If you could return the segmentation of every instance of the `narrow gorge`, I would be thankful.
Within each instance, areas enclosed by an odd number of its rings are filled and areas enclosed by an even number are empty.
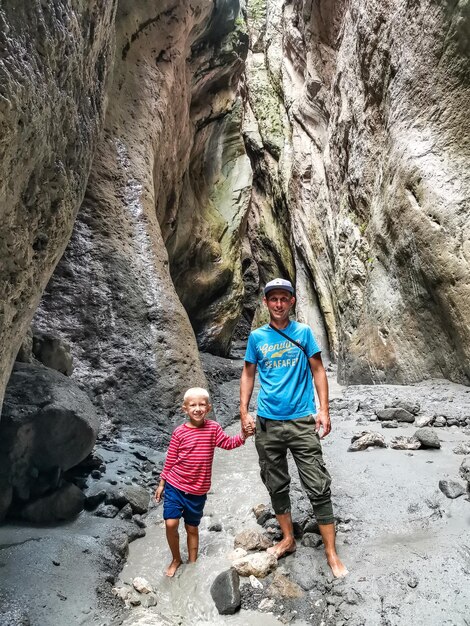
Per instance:
[[[262,302],[262,286],[277,275],[292,280],[296,294],[295,318],[313,327],[333,388],[332,415],[339,425],[326,449],[338,474],[338,508],[346,540],[386,542],[366,529],[367,508],[348,498],[348,491],[381,509],[380,486],[393,478],[382,469],[391,453],[403,483],[410,472],[432,517],[425,530],[444,535],[448,518],[462,559],[449,576],[449,584],[463,589],[446,623],[440,609],[430,608],[421,622],[410,610],[394,611],[415,573],[397,583],[390,600],[377,563],[373,562],[374,605],[352,601],[342,610],[320,571],[314,598],[283,613],[275,603],[276,620],[331,624],[465,623],[470,549],[463,539],[469,516],[470,346],[470,4],[465,0],[96,0],[0,0],[0,403],[3,407],[0,422],[0,570],[7,573],[0,589],[0,625],[118,624],[132,619],[112,592],[125,561],[130,540],[144,541],[145,525],[158,523],[158,511],[149,504],[172,430],[181,420],[181,398],[189,386],[209,386],[217,418],[224,427],[238,420],[238,381],[248,333],[267,319]],[[440,462],[430,450],[416,452],[419,461],[384,448],[376,436],[374,449],[354,456],[347,452],[349,440],[382,424],[399,438],[411,435],[409,423],[430,429],[441,438]],[[47,599],[39,581],[29,593],[27,570],[33,568],[34,541],[39,565],[68,562],[72,590]],[[416,513],[416,494],[404,496],[406,514],[393,513],[393,531],[378,514],[369,515],[392,534]],[[439,479],[464,481],[462,497],[453,499],[438,488]],[[420,545],[433,576],[446,565]],[[397,411],[414,400],[420,407],[407,423]],[[430,582],[425,602],[445,606]],[[54,587],[64,565],[54,565],[46,581]],[[352,598],[353,583],[346,583],[341,603]],[[450,546],[439,537],[435,553],[441,556]],[[242,610],[258,610],[246,593]],[[289,561],[291,579],[301,566]],[[376,552],[394,562],[393,552]],[[306,520],[301,498],[297,514]],[[425,486],[426,469],[434,484]]]

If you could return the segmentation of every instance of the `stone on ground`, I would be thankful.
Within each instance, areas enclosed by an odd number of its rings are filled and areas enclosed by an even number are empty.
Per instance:
[[[235,536],[234,543],[234,548],[241,548],[247,551],[254,550],[265,550],[273,545],[273,542],[265,535],[254,529],[248,529],[241,532]]]
[[[463,460],[460,466],[459,471],[461,477],[465,479],[469,484],[470,482],[470,456],[463,459]]]
[[[398,437],[393,438],[390,443],[390,447],[394,449],[403,450],[418,450],[421,446],[421,442],[414,437],[396,436]]]
[[[254,553],[233,561],[233,566],[240,576],[249,577],[251,574],[258,578],[264,578],[277,567],[277,560],[275,556],[266,552]]]
[[[466,455],[470,454],[470,443],[464,442],[453,448],[453,452],[456,454],[461,455]]]
[[[404,409],[410,413],[416,415],[419,413],[421,407],[419,403],[406,400],[402,400],[395,398],[394,400],[385,403],[385,409],[392,408],[400,408]]]
[[[301,598],[304,594],[302,588],[297,584],[284,575],[277,572],[273,575],[273,579],[267,590],[267,595],[274,598]]]
[[[231,568],[223,572],[218,575],[212,584],[210,589],[211,595],[214,601],[219,614],[224,615],[229,615],[233,614],[239,610],[241,605],[241,596],[239,586],[240,582],[238,572]]]
[[[135,590],[136,590],[140,593],[145,594],[149,593],[153,591],[153,588],[151,584],[143,577],[137,577],[133,579],[132,584]]]
[[[432,448],[439,449],[441,446],[440,441],[436,433],[432,428],[428,427],[418,428],[414,434],[414,436],[421,444],[421,448]]]
[[[364,431],[359,434],[353,436],[351,445],[349,446],[348,451],[360,451],[364,450],[369,447],[387,447],[387,444],[385,442],[384,436],[378,433],[371,431]]]
[[[452,480],[439,480],[439,488],[448,498],[453,499],[457,498],[466,493],[465,487],[460,483],[456,481]]]
[[[379,420],[383,420],[390,421],[395,420],[398,422],[402,422],[413,423],[415,420],[415,416],[404,408],[387,408],[380,410],[376,413]]]

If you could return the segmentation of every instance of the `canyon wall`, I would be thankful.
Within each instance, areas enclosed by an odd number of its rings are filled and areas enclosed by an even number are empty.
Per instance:
[[[324,340],[337,358],[341,382],[408,382],[432,376],[443,376],[459,382],[469,383],[470,297],[468,242],[470,181],[469,54],[470,11],[466,2],[332,2],[257,0],[248,2],[246,14],[251,37],[247,68],[247,108],[255,120],[248,134],[247,148],[255,163],[254,194],[266,171],[282,193],[265,192],[268,204],[278,194],[282,211],[276,215],[289,246],[275,246],[284,262],[277,265],[296,280],[299,318],[310,321],[321,335],[321,321],[325,327]],[[263,224],[249,239],[256,251],[261,231],[274,221],[257,213]]]
[[[25,3],[6,0],[0,6],[0,321],[0,406],[13,362],[46,285],[67,244],[79,206],[83,198],[97,138],[103,124],[107,81],[112,58],[116,1],[90,0],[86,3],[41,2]]]
[[[238,131],[241,108],[235,94],[247,44],[246,36],[236,30],[237,3],[193,0],[189,2],[120,1],[116,18],[116,52],[104,133],[98,146],[85,195],[68,249],[48,286],[34,320],[35,331],[56,333],[70,344],[75,367],[73,377],[87,390],[104,419],[139,428],[139,435],[164,444],[173,427],[172,416],[181,416],[181,398],[186,387],[205,384],[194,333],[198,333],[201,344],[216,349],[219,343],[226,346],[237,318],[242,284],[237,262],[242,214],[233,210],[251,187],[251,172]],[[181,301],[192,317],[193,328]],[[232,283],[236,286],[232,295],[229,288]]]

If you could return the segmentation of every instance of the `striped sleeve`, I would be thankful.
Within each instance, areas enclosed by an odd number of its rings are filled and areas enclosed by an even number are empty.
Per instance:
[[[218,447],[227,450],[231,450],[235,448],[239,447],[245,443],[245,441],[240,433],[236,435],[231,437],[224,432],[219,424],[217,424],[215,443],[216,447]]]
[[[161,475],[162,479],[166,480],[168,474],[175,464],[178,458],[179,438],[177,435],[175,430],[172,435],[170,441],[168,449],[164,466]]]

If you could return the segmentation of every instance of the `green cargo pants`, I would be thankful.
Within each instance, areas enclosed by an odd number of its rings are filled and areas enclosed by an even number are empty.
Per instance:
[[[257,418],[255,441],[259,459],[261,477],[270,495],[273,508],[276,514],[283,514],[291,511],[289,492],[291,478],[288,472],[287,451],[290,450],[297,467],[301,483],[311,503],[318,523],[325,524],[334,523],[334,518],[330,490],[331,478],[324,464],[319,435],[315,431],[315,418],[312,414],[306,417],[289,420],[274,420]]]

